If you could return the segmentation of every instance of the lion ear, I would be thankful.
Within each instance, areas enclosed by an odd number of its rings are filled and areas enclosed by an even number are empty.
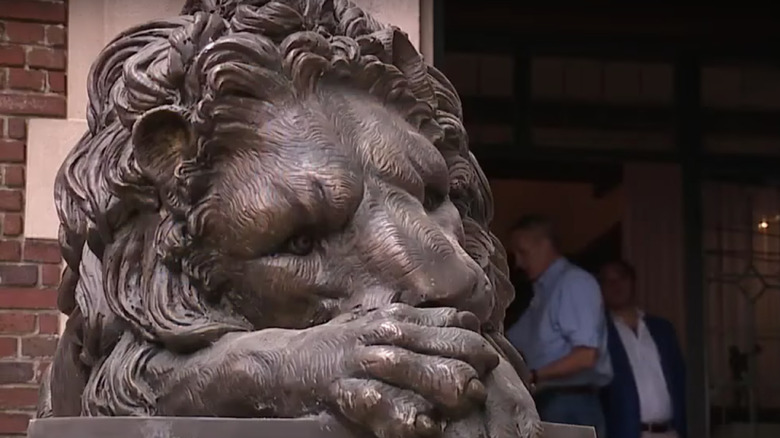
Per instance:
[[[173,106],[162,106],[144,113],[134,124],[131,138],[135,159],[144,175],[156,183],[166,185],[171,182],[179,165],[186,159],[191,157],[194,150],[192,128],[181,109]]]

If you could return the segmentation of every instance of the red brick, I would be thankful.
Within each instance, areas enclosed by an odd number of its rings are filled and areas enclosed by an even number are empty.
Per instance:
[[[37,336],[21,339],[22,344],[21,349],[22,356],[31,357],[52,357],[56,349],[58,337],[49,335],[47,336]]]
[[[26,136],[26,120],[22,118],[8,118],[7,122],[8,126],[7,132],[7,136],[13,139],[24,139]]]
[[[66,23],[67,17],[65,4],[61,2],[48,2],[32,0],[0,0],[0,18],[5,18],[27,20],[51,23]]]
[[[16,190],[0,190],[0,211],[20,212],[23,207],[23,197],[21,192]]]
[[[46,41],[48,45],[55,47],[62,47],[66,45],[67,39],[67,34],[66,29],[62,26],[53,26],[47,26],[46,31]]]
[[[61,96],[35,95],[27,94],[0,93],[0,113],[4,113],[12,115],[24,115],[41,116],[64,117],[66,113],[66,105],[65,98]]]
[[[21,260],[21,244],[19,241],[9,240],[2,240],[0,243],[0,260],[5,261],[17,261]]]
[[[0,359],[5,358],[10,358],[18,356],[18,345],[17,338],[13,337],[0,337]]]
[[[0,65],[5,66],[12,66],[10,67],[23,66],[25,63],[25,53],[24,49],[20,46],[6,45],[0,45]],[[0,3],[0,8],[2,7],[2,3]]]
[[[0,89],[2,89],[6,88],[7,76],[7,72],[4,68],[0,68]],[[2,130],[2,126],[1,126],[0,127],[0,131]],[[1,122],[0,125],[1,125],[3,124]],[[2,30],[1,28],[0,31]]]
[[[49,72],[48,75],[49,91],[56,93],[66,93],[66,77],[65,73],[61,72]]]
[[[24,247],[24,261],[51,263],[61,263],[61,254],[59,246],[57,242],[53,242],[36,240],[26,240]]]
[[[66,64],[65,50],[56,49],[34,48],[27,53],[27,64],[32,67],[42,68],[52,70],[65,70]]]
[[[58,286],[60,282],[62,274],[62,267],[58,264],[44,264],[40,266],[41,284],[43,286]]]
[[[33,363],[17,362],[0,362],[0,385],[11,384],[18,384],[31,382],[35,378]]]
[[[26,414],[8,413],[0,413],[0,434],[5,434],[9,435],[16,434],[23,435],[26,433],[30,418],[30,415]],[[24,4],[24,1],[19,2]],[[2,8],[1,4],[0,8]]]
[[[14,286],[29,287],[37,285],[38,277],[38,267],[34,265],[4,264],[0,263],[0,285],[5,286]],[[5,291],[0,287],[0,301],[2,301],[4,296],[6,296]],[[0,305],[0,308],[7,307],[11,307]]]
[[[59,334],[59,327],[60,323],[58,314],[39,314],[38,317],[38,328],[40,334],[50,334],[55,335]]]
[[[45,76],[44,72],[37,70],[28,70],[20,68],[9,68],[7,83],[8,87],[12,89],[20,90],[43,91],[45,83]]]
[[[44,25],[36,23],[9,21],[5,21],[6,36],[11,43],[28,44],[42,43],[45,39],[45,29]]]
[[[9,162],[24,163],[25,159],[25,146],[23,142],[16,140],[0,140],[0,162]],[[11,128],[11,122],[9,119],[9,134],[11,134]]]
[[[15,289],[0,288],[0,308],[13,309],[30,309],[51,310],[56,309],[57,299],[57,291],[50,289],[13,288]]]
[[[33,408],[37,405],[38,397],[38,389],[34,387],[25,387],[9,388],[0,388],[0,409],[6,409],[11,408],[15,409],[24,408]]]
[[[32,314],[18,313],[0,313],[0,333],[5,334],[29,334],[35,331],[36,316]]]
[[[23,188],[25,184],[25,178],[24,167],[20,165],[9,165],[5,167],[4,176],[4,183],[7,187],[16,188]]]
[[[6,213],[3,218],[2,229],[3,235],[10,237],[16,237],[22,235],[23,231],[23,220],[21,214],[11,213]]]

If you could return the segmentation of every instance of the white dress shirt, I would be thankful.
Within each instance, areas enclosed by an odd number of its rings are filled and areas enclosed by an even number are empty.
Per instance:
[[[670,421],[672,417],[672,404],[657,347],[644,321],[644,314],[640,311],[637,330],[636,332],[618,316],[614,316],[614,323],[620,338],[628,356],[636,384],[639,398],[641,423],[661,423]]]

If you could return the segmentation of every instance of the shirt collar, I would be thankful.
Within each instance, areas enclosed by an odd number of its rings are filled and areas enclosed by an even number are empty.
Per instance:
[[[547,290],[548,288],[552,286],[557,279],[562,273],[568,263],[568,261],[564,257],[560,257],[554,261],[537,280],[536,282],[543,290]]]
[[[638,321],[643,324],[645,317],[645,312],[641,308],[637,308],[638,316]],[[610,312],[613,320],[616,321],[620,321],[618,322],[624,323],[624,322],[623,318],[618,315],[614,313]]]

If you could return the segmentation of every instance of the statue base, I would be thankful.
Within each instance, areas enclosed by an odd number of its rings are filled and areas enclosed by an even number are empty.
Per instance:
[[[325,417],[319,417],[303,419],[248,419],[181,417],[70,417],[32,420],[28,430],[28,438],[210,438],[218,437],[223,438],[348,438],[353,434],[337,423]],[[543,438],[596,438],[595,431],[589,427],[574,426],[546,423]]]

